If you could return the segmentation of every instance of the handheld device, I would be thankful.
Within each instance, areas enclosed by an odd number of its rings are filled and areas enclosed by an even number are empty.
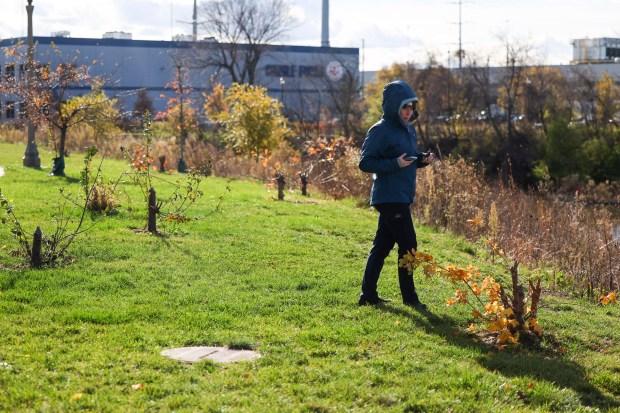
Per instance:
[[[403,158],[403,159],[409,161],[413,161],[417,159],[417,156],[412,155],[408,155]]]

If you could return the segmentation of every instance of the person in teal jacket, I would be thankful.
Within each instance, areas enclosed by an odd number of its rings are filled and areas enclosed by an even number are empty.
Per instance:
[[[417,137],[413,122],[418,116],[417,107],[418,99],[415,93],[407,83],[399,80],[386,85],[383,91],[382,118],[369,129],[363,145],[359,167],[363,172],[373,173],[373,183],[370,196],[370,204],[379,211],[378,226],[371,250],[368,257],[362,283],[362,290],[358,305],[376,305],[391,301],[380,297],[377,291],[377,284],[385,259],[397,243],[399,260],[408,250],[417,249],[417,239],[411,215],[410,206],[414,200],[416,188],[416,170],[433,162],[436,157],[431,153],[419,153]],[[404,268],[398,267],[399,282],[403,303],[419,310],[424,310],[428,307],[420,301],[416,291],[413,276]]]

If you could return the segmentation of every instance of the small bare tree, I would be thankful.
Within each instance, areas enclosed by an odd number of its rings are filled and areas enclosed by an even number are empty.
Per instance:
[[[197,67],[211,67],[221,70],[230,76],[231,83],[243,83],[256,84],[256,72],[259,61],[266,51],[266,46],[283,37],[286,32],[291,28],[293,21],[288,3],[284,0],[207,0],[201,4],[199,11],[202,29],[214,41],[199,42],[194,51],[194,62]]]
[[[102,88],[103,80],[93,78],[90,74],[90,67],[79,63],[79,52],[75,53],[73,57],[63,55],[57,47],[53,46],[47,59],[47,63],[38,65],[34,68],[31,82],[24,82],[16,76],[0,83],[0,94],[5,94],[13,97],[22,103],[22,108],[29,120],[38,125],[48,125],[58,130],[60,136],[56,149],[57,153],[51,175],[64,176],[64,158],[66,151],[67,131],[78,124],[103,122],[110,121],[118,117],[118,111],[114,108],[115,100],[107,97]],[[28,63],[28,59],[20,43],[4,49],[7,58],[13,61]],[[93,90],[88,95],[70,97],[71,88],[91,86]]]
[[[361,98],[361,88],[359,76],[348,65],[339,62],[342,73],[340,77],[333,80],[329,77],[322,78],[322,88],[327,96],[327,102],[340,121],[341,134],[347,138],[354,137],[358,140],[362,140],[366,132],[362,127],[362,118],[365,110],[364,103]]]

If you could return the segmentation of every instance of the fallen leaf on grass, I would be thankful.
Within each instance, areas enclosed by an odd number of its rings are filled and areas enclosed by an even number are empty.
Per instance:
[[[70,399],[72,401],[74,401],[82,398],[83,397],[83,393],[79,392],[74,394],[73,394]]]
[[[143,389],[143,384],[141,383],[137,384],[133,384],[131,387],[131,389],[135,391],[138,390]]]

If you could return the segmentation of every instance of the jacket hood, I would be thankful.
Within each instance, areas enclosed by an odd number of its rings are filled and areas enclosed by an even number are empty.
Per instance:
[[[411,102],[417,102],[418,99],[416,94],[406,82],[400,80],[389,83],[383,88],[383,102],[382,100],[383,118],[406,127],[416,118],[415,114],[408,123],[403,122],[400,116],[400,109],[405,105]]]

